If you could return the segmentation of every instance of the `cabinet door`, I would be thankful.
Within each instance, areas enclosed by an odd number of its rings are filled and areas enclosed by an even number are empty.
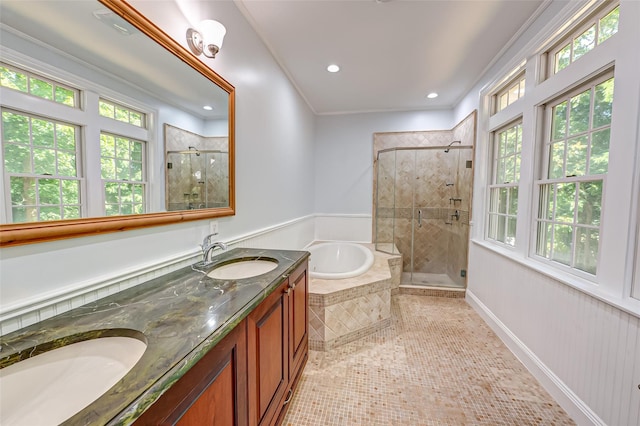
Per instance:
[[[281,409],[288,386],[289,365],[288,348],[288,318],[289,288],[288,279],[282,284],[261,303],[247,318],[248,373],[249,381],[249,424],[253,426],[274,424]]]
[[[290,373],[289,380],[293,381],[297,376],[306,359],[308,352],[308,294],[307,263],[305,262],[292,273],[289,278],[291,291],[290,296],[290,324],[289,329],[290,337],[289,341],[290,367]]]
[[[192,425],[229,426],[244,426],[248,424],[247,413],[247,380],[246,323],[242,322],[198,362],[136,421],[136,425],[173,425],[188,426]]]

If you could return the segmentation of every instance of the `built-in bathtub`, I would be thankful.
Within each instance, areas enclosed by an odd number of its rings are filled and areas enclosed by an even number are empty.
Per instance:
[[[342,279],[355,277],[363,274],[368,271],[374,262],[374,255],[371,249],[360,244],[345,242],[326,242],[310,245],[307,249],[311,254],[309,266],[310,275],[312,278],[329,279]]]
[[[398,290],[402,267],[402,257],[375,251],[373,244],[359,244],[348,242],[318,242],[305,247],[311,254],[309,271],[309,338],[310,348],[314,350],[328,350],[363,337],[379,330],[389,325],[391,321],[391,293]],[[339,274],[350,275],[339,278]]]

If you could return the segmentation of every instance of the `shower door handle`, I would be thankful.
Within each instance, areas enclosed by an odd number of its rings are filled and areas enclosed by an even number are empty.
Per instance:
[[[422,225],[422,210],[420,209],[418,209],[418,227],[421,227]]]

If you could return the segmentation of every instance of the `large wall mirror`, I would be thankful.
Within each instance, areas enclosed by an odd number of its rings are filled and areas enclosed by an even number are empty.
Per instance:
[[[0,245],[7,246],[75,237],[226,216],[235,214],[234,172],[234,87],[122,0],[44,0],[40,1],[4,0],[0,4],[0,57],[2,122]]]

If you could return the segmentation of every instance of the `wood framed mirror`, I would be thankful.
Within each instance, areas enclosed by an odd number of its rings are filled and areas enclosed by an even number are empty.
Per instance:
[[[235,215],[235,90],[233,86],[160,29],[124,0],[98,0],[94,2],[6,0],[1,3],[2,38],[1,63],[20,74],[24,69],[29,79],[34,65],[43,70],[45,83],[60,63],[75,63],[71,69],[89,69],[89,74],[69,72],[66,68],[62,74],[64,83],[79,88],[79,108],[71,116],[85,110],[93,98],[83,92],[88,75],[96,76],[97,82],[89,82],[87,87],[105,87],[107,79],[116,81],[119,89],[105,88],[107,105],[115,98],[114,108],[143,105],[143,112],[148,115],[148,147],[144,164],[139,167],[146,172],[142,188],[145,207],[141,214],[132,214],[129,206],[109,216],[109,197],[104,170],[95,172],[106,160],[99,154],[105,147],[93,148],[98,154],[85,153],[82,145],[76,149],[79,177],[70,178],[82,193],[75,218],[60,220],[44,220],[20,217],[24,209],[13,210],[20,195],[14,196],[13,184],[42,179],[33,168],[35,152],[40,146],[31,145],[31,175],[20,169],[12,175],[5,170],[12,154],[4,149],[1,185],[4,210],[0,227],[0,243],[2,247],[78,237]],[[185,128],[185,123],[204,123],[200,129],[186,129],[200,134],[202,129],[215,128],[219,133],[204,136],[227,138],[228,174],[224,179],[229,191],[225,201],[212,207],[206,203],[193,203],[183,209],[168,210],[166,198],[166,163],[163,130],[165,125]],[[3,121],[16,116],[38,121],[41,117],[27,109],[12,105],[15,90],[4,85],[0,87],[2,98]],[[70,21],[81,22],[75,14],[88,13],[88,22],[82,24],[92,34],[83,34],[63,21],[73,14]],[[118,103],[118,93],[126,100],[137,90],[146,100]],[[92,127],[78,124],[78,138],[88,138]],[[201,109],[204,102],[217,104],[211,113]],[[124,48],[103,44],[117,39]],[[114,169],[120,168],[118,154],[113,154]],[[104,136],[118,140],[118,130]],[[94,137],[103,142],[103,133],[94,131]],[[118,33],[122,31],[136,33],[128,38]],[[139,44],[146,53],[134,51]],[[122,178],[119,185],[128,184],[128,179]],[[95,199],[86,205],[86,197]],[[53,174],[45,170],[44,178]],[[91,176],[98,185],[89,183]],[[23,222],[15,224],[14,216]],[[11,127],[7,121],[3,128]]]

